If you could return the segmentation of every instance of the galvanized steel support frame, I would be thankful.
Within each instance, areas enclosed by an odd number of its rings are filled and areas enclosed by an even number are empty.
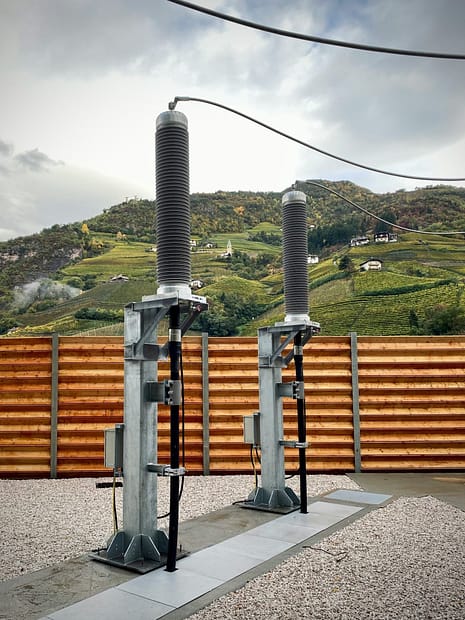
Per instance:
[[[293,490],[285,485],[285,466],[284,447],[294,442],[284,442],[283,434],[282,397],[291,393],[282,382],[282,368],[287,366],[293,358],[293,350],[284,357],[281,354],[298,333],[302,332],[302,347],[320,327],[318,323],[300,323],[284,322],[271,327],[263,327],[258,330],[259,384],[259,407],[261,460],[261,484],[250,495],[247,502],[240,504],[244,507],[283,513],[299,509],[300,500]]]
[[[158,375],[158,361],[166,358],[168,351],[167,343],[163,346],[157,345],[157,326],[173,306],[179,306],[182,313],[187,315],[180,329],[181,336],[200,312],[207,309],[206,299],[193,295],[185,299],[174,293],[149,297],[140,302],[132,303],[125,307],[124,324],[124,397],[123,518],[124,530],[117,530],[108,541],[106,550],[91,554],[92,558],[103,562],[144,573],[165,564],[168,550],[168,537],[164,531],[157,529],[157,479],[156,475],[157,451],[157,401],[149,395]]]

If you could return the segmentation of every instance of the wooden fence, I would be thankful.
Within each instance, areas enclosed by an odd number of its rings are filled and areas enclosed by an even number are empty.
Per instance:
[[[309,472],[385,471],[393,470],[465,469],[465,337],[359,337],[352,334],[346,337],[314,337],[304,348],[304,364],[308,438],[311,444],[307,452]],[[58,477],[111,475],[103,466],[103,430],[123,420],[123,393],[124,371],[122,338],[59,337],[0,338],[0,477]],[[242,417],[258,410],[257,338],[209,338],[204,336],[183,338],[183,360],[185,395],[185,455],[188,472],[194,474],[246,473],[251,471],[249,448],[243,441]],[[158,410],[158,462],[169,462],[169,407],[159,405]],[[283,399],[284,439],[297,439],[296,403],[290,399]],[[297,451],[290,449],[286,453],[286,469],[291,472],[297,468]],[[158,367],[159,378],[168,377],[168,365],[162,362]],[[282,372],[284,380],[293,380],[293,364]]]

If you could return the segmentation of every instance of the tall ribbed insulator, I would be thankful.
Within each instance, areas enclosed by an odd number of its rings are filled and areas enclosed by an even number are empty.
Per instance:
[[[173,110],[161,113],[156,121],[156,213],[157,266],[158,294],[177,292],[181,295],[190,295],[191,267],[190,222],[189,161],[188,124],[186,116],[181,112]]]
[[[283,244],[283,261],[286,322],[309,322],[308,279],[308,255],[306,196],[301,191],[288,191],[282,198]]]

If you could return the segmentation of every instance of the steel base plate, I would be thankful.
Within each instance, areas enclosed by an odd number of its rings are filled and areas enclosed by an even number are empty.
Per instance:
[[[165,566],[167,562],[167,556],[163,554],[161,556],[161,560],[157,561],[149,559],[142,559],[129,563],[124,562],[123,556],[111,558],[108,558],[106,550],[101,550],[90,553],[89,557],[94,560],[127,570],[141,574],[143,574]],[[186,551],[179,551],[176,555],[177,560],[190,554]]]

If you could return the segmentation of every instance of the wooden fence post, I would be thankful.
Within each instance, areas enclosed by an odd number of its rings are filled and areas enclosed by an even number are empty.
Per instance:
[[[354,471],[358,474],[361,470],[360,434],[360,413],[359,390],[358,363],[358,353],[357,332],[350,332],[351,346],[351,370],[352,392],[353,429],[354,463]]]
[[[50,431],[50,478],[54,479],[57,478],[57,451],[58,429],[58,392],[59,352],[59,335],[56,332],[52,334],[51,371],[51,408]]]
[[[203,475],[210,475],[210,460],[209,437],[209,370],[208,347],[208,333],[202,332],[202,347],[201,351],[202,361],[202,416],[203,422],[202,426],[203,432]]]

